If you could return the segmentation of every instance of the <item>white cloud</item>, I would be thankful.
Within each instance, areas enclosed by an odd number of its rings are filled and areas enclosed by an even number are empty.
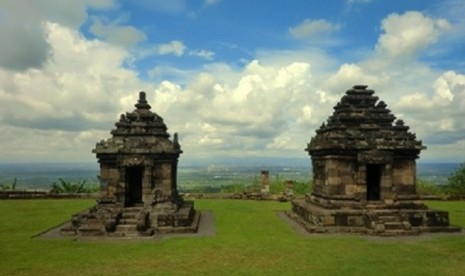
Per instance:
[[[266,154],[263,149],[285,130],[293,125],[293,117],[298,115],[305,98],[312,91],[311,84],[310,64],[296,62],[285,65],[263,64],[255,60],[247,64],[243,69],[225,74],[201,73],[190,82],[182,89],[178,86],[163,84],[156,88],[153,96],[154,110],[161,109],[165,110],[162,115],[173,129],[180,132],[182,145],[186,153],[199,154],[207,151],[212,156],[226,153],[247,155],[260,154]],[[163,93],[175,94],[176,101],[170,101]],[[215,68],[221,67],[218,63]]]
[[[254,59],[239,67],[223,63],[211,63],[189,70],[174,66],[158,66],[148,71],[149,78],[156,80],[155,84],[146,83],[139,78],[137,72],[123,66],[132,54],[126,49],[115,45],[137,43],[143,36],[128,36],[113,44],[97,39],[89,40],[63,23],[44,23],[39,32],[48,48],[47,53],[40,61],[41,69],[29,69],[19,72],[5,66],[0,69],[0,120],[1,142],[0,155],[3,160],[95,160],[90,150],[98,140],[110,137],[109,131],[121,112],[132,110],[139,90],[145,90],[152,109],[164,118],[170,133],[179,132],[181,145],[184,151],[182,158],[193,160],[200,157],[225,156],[305,156],[303,149],[317,128],[326,120],[345,91],[355,84],[367,84],[393,111],[394,115],[403,118],[420,139],[424,139],[429,148],[425,155],[430,158],[443,155],[460,157],[456,150],[465,144],[465,76],[459,71],[442,72],[416,60],[401,64],[392,62],[392,58],[415,53],[436,42],[447,27],[445,21],[432,19],[417,13],[386,17],[383,27],[385,31],[378,40],[378,52],[363,60],[346,63],[330,57],[323,50],[313,49],[272,51],[263,49],[254,54]],[[169,55],[196,55],[207,59],[215,54],[205,50],[188,50],[182,41],[175,40],[152,48],[150,54]],[[294,31],[303,36],[337,30],[336,26],[324,21],[319,23],[311,22],[295,27]],[[112,31],[124,33],[124,25],[114,22],[99,21],[102,39]],[[82,23],[82,19],[70,20],[69,25]],[[394,49],[392,40],[398,42],[402,49]]]
[[[315,123],[313,114],[313,110],[311,106],[307,105],[305,105],[301,110],[301,116],[297,118],[297,123],[302,125],[304,126],[307,124],[313,124]]]
[[[361,65],[353,64],[342,64],[336,73],[329,77],[326,85],[327,89],[331,91],[344,91],[356,84],[369,85],[372,87],[376,87],[383,82],[383,76],[375,72],[370,72],[365,70]]]
[[[402,57],[415,55],[421,50],[436,42],[443,31],[448,29],[450,25],[448,21],[444,19],[433,19],[425,16],[421,13],[416,11],[411,11],[400,15],[396,13],[390,15],[382,21],[382,28],[384,32],[380,37],[376,46],[377,51],[390,57]]]
[[[325,20],[321,19],[314,20],[310,19],[307,19],[298,25],[289,29],[289,31],[293,37],[300,39],[305,39],[310,38],[316,36],[314,35],[326,34],[330,33],[339,29],[339,26],[333,24]]]
[[[409,115],[410,119],[415,125],[418,130],[419,135],[427,141],[435,146],[465,140],[465,123],[463,119],[465,115],[464,109],[465,105],[465,75],[457,73],[453,71],[447,71],[440,75],[432,81],[430,88],[423,91],[401,96],[399,100],[394,106],[396,109]]]
[[[177,56],[181,56],[183,55],[186,48],[186,47],[183,42],[176,40],[174,40],[170,42],[165,44],[161,44],[157,46],[157,53],[160,55],[169,55],[171,54]]]
[[[139,89],[151,87],[139,80],[136,73],[123,68],[122,64],[129,54],[121,48],[97,40],[88,41],[75,31],[54,23],[46,23],[45,28],[47,35],[46,40],[50,47],[50,56],[43,66],[41,70],[30,69],[22,72],[0,69],[0,101],[2,105],[0,112],[0,120],[4,135],[0,138],[0,142],[7,148],[17,148],[24,143],[24,148],[1,156],[3,157],[15,155],[14,159],[33,160],[35,156],[42,156],[40,160],[48,159],[61,160],[67,156],[68,160],[91,160],[90,149],[95,142],[108,136],[109,129],[117,118],[117,114],[127,108],[119,103],[118,99],[123,97],[128,93],[136,93]]]
[[[46,21],[52,21],[71,28],[77,28],[87,19],[87,15],[86,11],[89,7],[101,9],[107,8],[113,5],[113,1],[109,0],[93,1],[83,1],[79,0],[61,1],[48,0],[38,1],[25,1],[3,0],[1,5],[2,21],[0,25],[0,37],[4,38],[0,50],[0,67],[17,70],[25,70],[29,68],[39,68],[47,61],[50,48],[45,38],[44,29],[44,25]]]
[[[155,82],[170,80],[171,81],[178,81],[182,83],[187,79],[190,79],[198,73],[195,71],[184,70],[177,67],[169,66],[157,66],[153,68],[152,68],[147,71],[147,75]]]
[[[425,94],[417,92],[415,92],[415,93],[403,96],[399,99],[395,106],[399,109],[405,111],[426,111],[430,110],[433,106],[433,104],[430,98]]]
[[[110,43],[123,46],[124,47],[129,47],[133,46],[142,41],[146,40],[146,35],[132,26],[121,26],[114,22],[107,24],[102,23],[101,19],[95,19],[94,24],[90,28],[90,32],[102,39]]]
[[[207,60],[212,60],[215,54],[214,52],[205,50],[192,50],[194,51],[189,51],[189,55],[193,56],[197,56],[203,58]]]
[[[288,135],[284,134],[274,138],[272,142],[266,145],[266,149],[269,150],[286,151],[290,151],[294,152],[300,150],[302,150],[303,146],[296,143],[296,141],[291,137]]]
[[[396,104],[397,107],[403,110],[413,110],[418,111],[439,110],[450,109],[452,105],[456,105],[459,109],[465,102],[465,80],[465,76],[456,73],[452,71],[448,71],[439,76],[432,84],[431,95],[429,95],[425,92],[415,92],[415,93],[402,96]]]

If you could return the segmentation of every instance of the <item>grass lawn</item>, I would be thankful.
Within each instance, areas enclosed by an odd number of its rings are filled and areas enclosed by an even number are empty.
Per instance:
[[[71,214],[95,204],[93,200],[12,200],[0,202],[0,275],[191,275],[378,275],[465,275],[465,236],[439,236],[431,238],[405,240],[371,239],[355,236],[333,235],[301,236],[277,217],[274,211],[290,209],[290,203],[224,200],[199,200],[195,203],[198,210],[213,210],[215,218],[216,235],[212,237],[179,237],[160,240],[128,241],[94,241],[78,242],[67,239],[31,239],[31,236],[69,219]],[[431,207],[450,211],[453,224],[465,227],[465,202],[427,202]]]

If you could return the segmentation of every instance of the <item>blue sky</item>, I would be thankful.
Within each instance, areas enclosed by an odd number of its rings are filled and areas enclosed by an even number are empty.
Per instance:
[[[331,113],[334,106],[347,89],[356,84],[368,84],[388,106],[398,118],[402,118],[429,148],[420,155],[423,161],[463,161],[465,157],[465,34],[465,0],[423,1],[341,0],[337,1],[218,0],[124,1],[111,0],[31,1],[0,0],[0,33],[3,45],[0,49],[0,145],[0,162],[49,161],[95,161],[90,151],[98,140],[109,138],[109,132],[120,113],[132,110],[139,90],[144,90],[155,112],[163,117],[171,133],[178,132],[186,161],[213,158],[307,157],[303,150],[317,128]]]

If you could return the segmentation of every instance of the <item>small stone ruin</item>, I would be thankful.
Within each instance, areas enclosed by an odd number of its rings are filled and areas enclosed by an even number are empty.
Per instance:
[[[303,199],[297,199],[292,202],[292,211],[287,214],[300,223],[310,232],[352,232],[379,235],[413,235],[425,232],[447,232],[460,231],[460,228],[450,226],[448,212],[428,209],[422,202],[416,192],[416,160],[419,156],[420,151],[426,148],[409,130],[402,120],[397,120],[383,101],[379,101],[374,92],[363,85],[358,85],[347,91],[334,108],[334,113],[316,132],[306,149],[311,157],[313,169],[313,191]]]
[[[270,192],[270,188],[269,171],[267,170],[262,170],[261,173],[261,193],[265,194],[269,194]]]
[[[178,193],[177,186],[177,171],[178,157],[182,152],[176,133],[171,141],[166,126],[161,117],[150,110],[151,106],[147,103],[145,92],[140,92],[138,101],[133,112],[122,114],[119,121],[115,123],[116,129],[111,131],[112,137],[97,143],[93,151],[97,156],[100,166],[100,182],[101,188],[100,197],[94,207],[89,210],[73,215],[71,225],[61,229],[62,234],[89,236],[110,236],[123,237],[153,235],[155,233],[174,233],[197,232],[200,214],[194,210],[193,202],[184,200]]]

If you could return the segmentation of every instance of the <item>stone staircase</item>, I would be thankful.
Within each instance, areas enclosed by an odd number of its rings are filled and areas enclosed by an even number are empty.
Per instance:
[[[126,207],[123,211],[115,232],[111,235],[118,237],[133,237],[144,236],[144,232],[138,231],[138,222],[140,217],[143,216],[145,211],[143,207]]]
[[[380,209],[382,210],[371,210],[367,213],[369,233],[384,236],[414,235],[418,235],[419,231],[412,228],[411,224],[406,220],[404,218],[399,210]]]

